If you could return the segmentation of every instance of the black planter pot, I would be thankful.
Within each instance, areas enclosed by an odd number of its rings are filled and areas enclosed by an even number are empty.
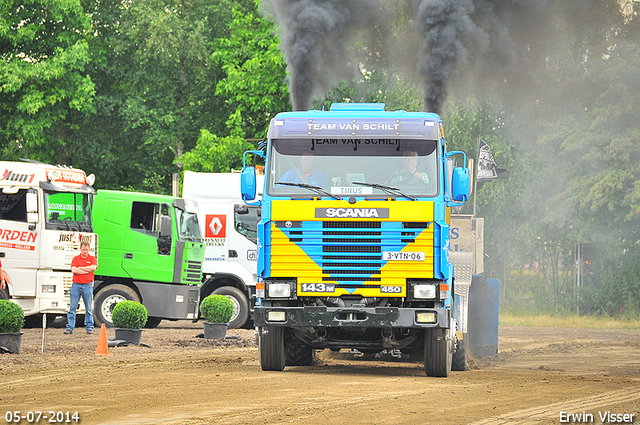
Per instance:
[[[225,339],[226,333],[228,327],[228,323],[215,323],[203,321],[204,327],[204,337],[207,339]]]
[[[141,336],[142,332],[142,329],[115,328],[115,340],[123,340],[137,346],[140,345]]]
[[[3,347],[7,349],[9,353],[16,354],[20,354],[20,349],[23,332],[17,332],[13,333],[0,333],[0,347]]]

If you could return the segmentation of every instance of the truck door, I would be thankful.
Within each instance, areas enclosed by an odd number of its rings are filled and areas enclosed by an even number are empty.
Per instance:
[[[175,253],[173,247],[175,243],[172,233],[162,235],[161,228],[167,227],[166,223],[171,221],[171,209],[168,204],[147,202],[132,202],[130,229],[130,237],[126,238],[124,245],[123,269],[135,280],[164,282],[168,283],[173,281],[173,270]],[[172,224],[169,228],[173,228]]]
[[[237,259],[247,270],[251,270],[254,274],[256,273],[257,249],[257,225],[259,218],[260,208],[257,206],[249,206],[245,204],[235,204],[233,207],[233,231],[230,237],[230,243],[237,254]]]
[[[17,297],[36,297],[36,273],[40,266],[40,241],[41,235],[36,226],[35,230],[27,221],[27,211],[26,207],[27,189],[18,189],[6,187],[0,193],[0,253],[4,254],[2,261],[4,270],[9,276],[13,285],[11,293]]]

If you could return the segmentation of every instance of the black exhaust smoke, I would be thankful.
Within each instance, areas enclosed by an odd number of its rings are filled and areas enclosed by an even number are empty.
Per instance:
[[[451,75],[457,65],[468,61],[471,55],[471,47],[475,37],[479,42],[487,37],[471,18],[476,8],[471,0],[422,0],[419,6],[416,26],[423,39],[422,47],[418,55],[418,74],[424,78],[424,106],[427,111],[439,113],[446,95],[447,85]]]
[[[616,0],[411,0],[393,2],[374,0],[264,0],[261,7],[275,16],[281,31],[281,48],[287,65],[291,98],[294,110],[309,110],[313,96],[323,93],[339,80],[354,77],[358,69],[350,51],[354,40],[364,43],[371,40],[381,41],[392,25],[398,25],[411,19],[395,20],[401,10],[409,10],[415,19],[412,23],[413,33],[408,35],[396,27],[394,31],[404,34],[405,39],[395,40],[396,51],[416,45],[417,73],[423,84],[425,110],[440,113],[452,80],[461,75],[475,90],[492,92],[503,89],[512,95],[514,88],[520,91],[536,79],[536,67],[544,66],[549,42],[554,36],[553,16],[561,16],[564,21],[579,29],[593,12]],[[367,47],[370,53],[380,59],[377,63],[392,66],[396,70],[409,64],[390,60],[386,51],[377,51],[385,42]],[[521,62],[526,55],[527,63]]]
[[[293,110],[305,110],[310,108],[313,96],[320,93],[342,78],[349,78],[353,73],[353,65],[349,70],[350,58],[348,42],[355,32],[374,28],[376,18],[377,0],[268,0],[281,30],[281,47],[289,73],[289,85]]]

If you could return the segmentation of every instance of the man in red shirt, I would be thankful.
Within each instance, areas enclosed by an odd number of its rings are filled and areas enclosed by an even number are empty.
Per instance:
[[[92,334],[94,326],[92,307],[93,292],[94,272],[97,268],[97,258],[89,254],[90,244],[83,240],[80,245],[80,254],[73,258],[71,264],[71,270],[73,274],[73,281],[70,293],[70,305],[67,317],[68,321],[64,334],[72,334],[76,323],[76,311],[81,296],[85,306],[85,318],[84,322],[87,334]]]

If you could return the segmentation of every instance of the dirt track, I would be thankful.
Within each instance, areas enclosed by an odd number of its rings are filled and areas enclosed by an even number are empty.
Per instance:
[[[202,329],[202,323],[180,322],[163,322],[158,329],[145,329],[142,340],[152,347],[110,347],[108,357],[96,356],[98,333],[87,335],[79,328],[72,336],[62,335],[62,329],[47,329],[42,353],[42,329],[24,329],[21,355],[0,355],[0,423],[7,411],[34,412],[78,412],[82,424],[346,424],[558,424],[570,414],[593,414],[593,423],[603,423],[598,415],[607,412],[633,414],[633,423],[640,423],[640,331],[617,331],[508,327],[500,328],[499,355],[472,360],[472,371],[453,372],[449,378],[427,378],[420,364],[391,359],[367,361],[348,355],[331,356],[329,352],[321,352],[317,367],[287,367],[284,372],[262,372],[252,330],[230,330],[224,342],[194,338]],[[114,338],[113,330],[108,329],[108,338]]]

